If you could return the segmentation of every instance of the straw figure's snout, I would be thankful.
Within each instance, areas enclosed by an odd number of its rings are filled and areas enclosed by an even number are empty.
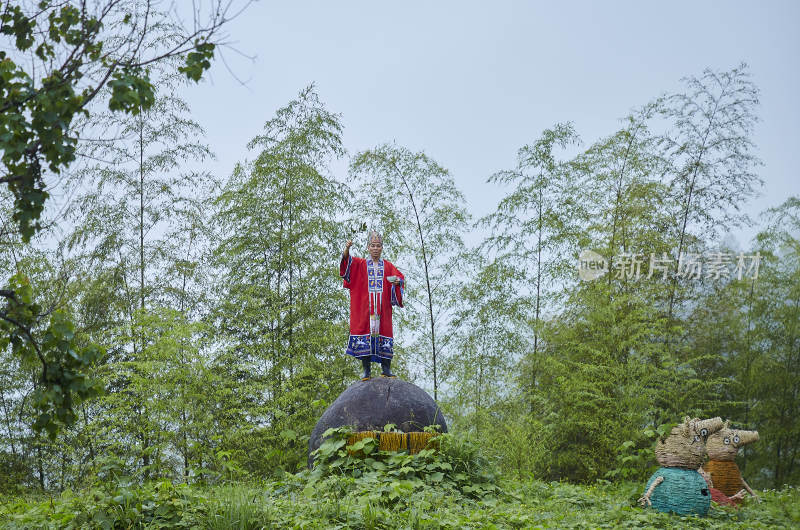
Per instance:
[[[703,463],[707,454],[705,444],[707,437],[721,429],[725,425],[720,417],[704,420],[686,418],[683,423],[673,428],[669,436],[657,443],[655,451],[657,461],[664,467],[676,467],[697,470]]]
[[[724,428],[710,436],[707,445],[708,456],[710,460],[735,460],[739,448],[759,440],[759,436],[758,431],[748,431],[730,428],[727,424]]]
[[[731,441],[735,444],[739,444],[736,446],[739,447],[755,442],[759,440],[759,436],[758,431],[735,431],[733,440]],[[736,439],[737,435],[739,439],[737,443]]]

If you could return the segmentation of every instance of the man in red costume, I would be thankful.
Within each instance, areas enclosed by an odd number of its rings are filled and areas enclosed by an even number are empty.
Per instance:
[[[368,241],[368,259],[350,256],[349,250],[353,241],[347,241],[340,264],[340,275],[343,279],[343,286],[350,290],[350,334],[346,353],[362,360],[364,381],[371,378],[371,362],[380,362],[382,369],[382,377],[395,377],[390,368],[393,350],[392,305],[403,307],[404,276],[393,264],[380,258],[382,251],[382,238],[376,231],[370,231]]]

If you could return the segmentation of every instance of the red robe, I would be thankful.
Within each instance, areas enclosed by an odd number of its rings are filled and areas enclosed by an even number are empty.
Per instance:
[[[404,276],[392,263],[382,259],[375,263],[362,258],[349,256],[347,260],[343,258],[340,263],[340,275],[343,279],[343,286],[350,290],[350,334],[346,354],[360,358],[369,357],[372,362],[378,362],[382,359],[391,359],[393,355],[392,306],[403,307]],[[401,282],[396,286],[385,279],[389,276],[397,276]],[[371,330],[371,322],[375,322],[375,329]]]

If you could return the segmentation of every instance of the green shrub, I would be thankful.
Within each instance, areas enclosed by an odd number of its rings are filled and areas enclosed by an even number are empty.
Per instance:
[[[659,466],[655,458],[654,447],[657,441],[668,435],[676,424],[661,424],[657,429],[644,429],[636,439],[623,442],[617,449],[616,466],[605,474],[606,479],[613,480],[646,481],[649,477]]]
[[[5,521],[1,516],[2,527],[8,529],[56,528],[71,529],[149,528],[194,528],[204,516],[204,511],[207,507],[207,499],[190,487],[165,481],[137,486],[121,481],[111,488],[93,488],[76,495],[69,491],[64,492],[58,501],[17,504],[5,517]]]
[[[327,477],[347,477],[357,480],[355,487],[364,487],[377,500],[394,500],[429,486],[456,491],[464,495],[476,498],[497,494],[500,490],[496,484],[497,474],[494,466],[479,453],[478,446],[449,434],[442,434],[431,439],[427,448],[416,454],[402,452],[378,451],[378,441],[374,438],[365,438],[347,446],[347,439],[350,433],[348,427],[327,430],[324,434],[325,440],[315,452],[314,469],[307,474],[309,487],[313,487]]]

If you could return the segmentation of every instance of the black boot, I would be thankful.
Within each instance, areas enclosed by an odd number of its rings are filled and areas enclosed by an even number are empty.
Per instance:
[[[391,363],[391,359],[381,359],[382,374],[380,375],[383,377],[387,377],[394,378],[397,376],[393,374],[392,375],[390,368]]]
[[[371,359],[368,357],[363,357],[361,358],[363,370],[362,382],[363,381],[369,380],[371,377]]]

